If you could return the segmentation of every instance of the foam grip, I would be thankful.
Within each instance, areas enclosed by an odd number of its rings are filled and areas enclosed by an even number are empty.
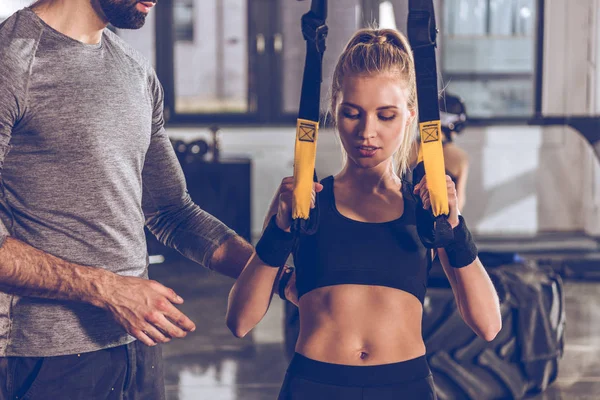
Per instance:
[[[434,217],[431,211],[423,209],[422,204],[419,200],[416,209],[416,222],[417,232],[422,243],[427,248],[432,249],[445,247],[454,240],[454,235],[453,230],[445,215]]]
[[[431,206],[434,216],[445,215],[449,214],[448,198],[446,182],[446,177],[442,144],[441,123],[438,119],[437,121],[424,122],[419,124],[421,143],[419,150],[419,163],[422,160],[427,178],[427,186],[429,191]]]
[[[292,219],[309,219],[311,198],[313,187],[313,178],[315,166],[316,154],[316,147],[318,131],[318,122],[301,119],[297,119],[297,132],[295,145],[294,164],[294,183],[292,207]]]
[[[435,216],[431,209],[424,209],[420,196],[415,195],[417,204],[416,211],[417,231],[424,246],[431,249],[444,247],[452,241],[454,236],[452,228],[445,215],[441,215]],[[425,169],[424,164],[421,160],[413,170],[413,184],[418,184],[425,175]],[[431,190],[430,197],[431,199]]]

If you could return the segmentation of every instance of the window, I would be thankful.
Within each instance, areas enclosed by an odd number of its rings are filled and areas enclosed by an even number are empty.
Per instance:
[[[533,116],[535,96],[536,18],[536,5],[534,0],[444,0],[443,20],[440,24],[442,34],[440,47],[443,82],[449,92],[460,95],[465,101],[471,118],[525,118]]]
[[[297,115],[306,47],[301,31],[300,17],[309,10],[310,3],[284,0],[174,0],[158,2],[154,13],[156,17],[156,69],[165,90],[165,112],[171,124],[254,123],[268,124],[293,123]],[[330,28],[324,62],[323,111],[327,105],[327,95],[337,57],[350,36],[360,25],[361,0],[346,0],[342,2],[330,2],[328,24]]]
[[[174,13],[173,15],[174,19],[175,41],[194,42],[194,0],[175,0],[174,5]]]
[[[310,3],[284,0],[173,0],[158,2],[154,13],[156,20],[156,70],[165,89],[166,113],[169,122],[175,124],[252,123],[268,124],[293,123],[298,110],[305,52],[305,43],[301,35],[300,16],[308,11]],[[438,59],[442,88],[465,99],[471,119],[487,121],[530,118],[534,113],[536,74],[537,0],[436,0],[436,10],[440,28]],[[349,38],[356,29],[375,21],[405,31],[408,8],[406,0],[347,0],[329,2],[327,50],[325,54],[322,90],[322,110],[326,111],[331,76],[338,56]],[[139,43],[146,53],[150,52],[147,44]],[[142,35],[147,42],[150,35]]]
[[[174,72],[175,94],[175,114],[247,113],[250,108],[248,100],[248,61],[247,0],[180,0],[175,2],[174,14],[175,24]]]
[[[441,33],[438,37],[438,69],[440,73],[440,88],[464,99],[471,120],[487,123],[519,120],[531,118],[539,106],[536,102],[540,83],[536,81],[536,65],[539,52],[537,35],[539,10],[536,5],[542,0],[434,0],[437,23]],[[395,26],[405,33],[408,15],[408,2],[404,0],[362,0],[379,3],[378,22],[388,27]]]
[[[306,48],[306,43],[301,33],[300,17],[308,11],[309,6],[308,2],[285,2],[280,10],[279,19],[282,29],[282,75],[281,86],[282,94],[281,113],[289,115],[297,115],[299,105]],[[342,1],[329,1],[327,24],[329,28],[326,44],[326,49],[323,60],[323,81],[321,85],[321,108],[323,112],[327,112],[329,96],[328,96],[334,68],[338,58],[350,37],[361,25],[361,0],[346,0]]]

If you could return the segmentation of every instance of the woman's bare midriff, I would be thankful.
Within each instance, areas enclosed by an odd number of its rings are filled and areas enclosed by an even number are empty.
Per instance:
[[[416,358],[425,354],[425,346],[421,334],[422,305],[416,297],[409,293],[389,287],[360,285],[337,285],[316,289],[302,296],[299,303],[301,328],[295,351],[309,358],[327,363],[362,366],[395,363]]]

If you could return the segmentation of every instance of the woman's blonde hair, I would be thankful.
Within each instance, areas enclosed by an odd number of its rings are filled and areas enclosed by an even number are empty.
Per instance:
[[[417,107],[416,79],[413,54],[407,39],[402,33],[392,29],[365,28],[356,32],[348,42],[339,58],[333,73],[330,102],[330,112],[337,126],[336,107],[344,78],[349,75],[368,75],[382,73],[398,74],[399,81],[403,82],[408,93],[408,108],[416,114]],[[415,117],[403,137],[399,150],[395,153],[394,158],[398,175],[402,177],[408,169],[409,159],[414,141],[417,117]]]

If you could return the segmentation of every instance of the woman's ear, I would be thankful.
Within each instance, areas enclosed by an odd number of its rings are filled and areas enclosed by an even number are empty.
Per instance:
[[[416,109],[412,108],[409,108],[409,116],[407,120],[406,125],[407,127],[411,125],[414,121],[415,123],[415,117],[416,119],[417,115]]]

